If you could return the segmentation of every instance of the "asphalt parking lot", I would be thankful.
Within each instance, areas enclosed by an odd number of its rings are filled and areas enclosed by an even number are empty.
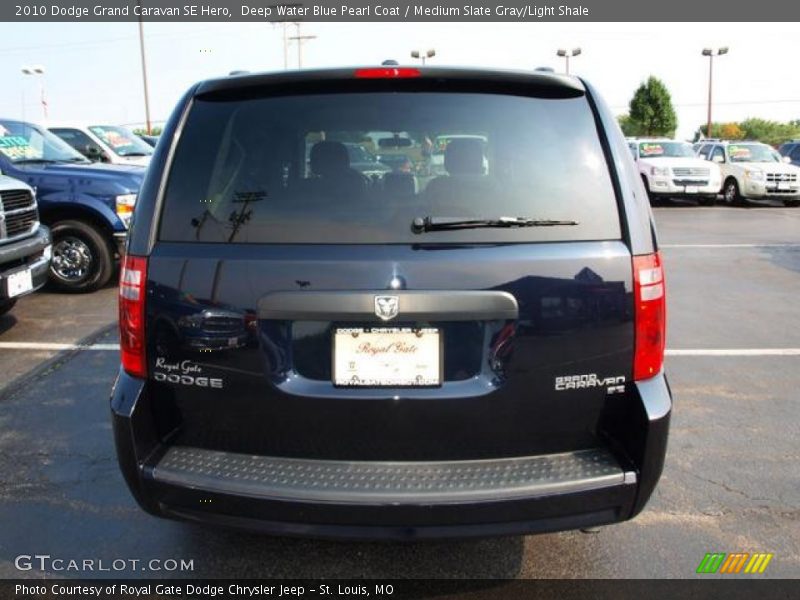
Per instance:
[[[667,364],[675,401],[670,444],[663,478],[647,509],[636,520],[592,533],[570,532],[536,536],[435,543],[350,543],[276,538],[165,521],[146,515],[134,504],[117,469],[108,416],[108,396],[119,358],[113,348],[114,290],[110,288],[89,296],[38,295],[21,302],[11,317],[0,319],[0,461],[0,578],[41,577],[42,572],[17,572],[13,559],[20,554],[45,554],[66,559],[193,559],[193,572],[115,572],[112,576],[382,578],[452,578],[691,577],[706,552],[771,552],[775,555],[763,577],[800,577],[800,402],[797,395],[800,384],[800,209],[667,206],[655,209],[667,270],[670,322]],[[76,343],[81,340],[100,343],[95,350],[45,350],[20,346],[20,342]]]

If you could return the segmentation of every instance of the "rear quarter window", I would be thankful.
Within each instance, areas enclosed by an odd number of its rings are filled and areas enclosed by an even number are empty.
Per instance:
[[[619,239],[621,235],[616,197],[592,112],[585,97],[543,98],[487,93],[370,92],[193,100],[168,176],[158,236],[163,241],[229,243],[476,243]],[[426,216],[483,219],[505,216],[577,221],[575,226],[412,232],[413,218]]]

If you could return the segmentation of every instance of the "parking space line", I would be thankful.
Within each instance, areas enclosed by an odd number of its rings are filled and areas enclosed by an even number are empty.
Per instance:
[[[800,348],[729,348],[725,349],[713,348],[700,348],[696,349],[666,349],[666,356],[708,356],[731,357],[762,356],[800,356]],[[119,351],[119,344],[113,343],[80,344],[60,343],[16,342],[0,342],[0,350],[29,350],[52,351],[82,350],[95,351]]]

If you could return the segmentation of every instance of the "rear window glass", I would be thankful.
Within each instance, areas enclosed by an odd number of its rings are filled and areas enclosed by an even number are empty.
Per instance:
[[[235,243],[446,243],[618,239],[621,235],[615,195],[590,108],[585,97],[553,99],[477,93],[392,93],[374,92],[216,100],[196,99],[190,111],[168,177],[159,235],[163,241]],[[517,217],[578,222],[572,226],[524,228],[484,228],[413,233],[412,220],[427,216],[474,219]]]

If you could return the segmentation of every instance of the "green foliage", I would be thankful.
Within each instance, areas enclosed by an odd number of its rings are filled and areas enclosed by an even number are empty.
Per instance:
[[[631,123],[630,127],[637,130],[637,135],[673,137],[678,124],[676,114],[672,103],[670,94],[663,82],[651,75],[646,82],[642,83],[635,93],[629,105],[629,113],[628,118]]]
[[[161,135],[162,131],[162,127],[151,127],[151,131],[149,135],[156,136]],[[134,133],[138,135],[148,135],[145,128],[138,128],[133,130]]]
[[[628,114],[624,114],[617,117],[618,122],[623,133],[626,137],[633,137],[641,135],[641,128],[639,124],[631,119],[631,118]]]
[[[785,123],[757,118],[749,118],[738,123],[728,123],[724,124],[712,123],[712,135],[708,136],[706,132],[706,125],[701,126],[700,129],[706,137],[712,137],[726,139],[747,139],[760,141],[773,146],[777,146],[791,139],[800,139],[800,120],[796,120]],[[739,136],[732,135],[737,131],[731,127],[738,128]]]

